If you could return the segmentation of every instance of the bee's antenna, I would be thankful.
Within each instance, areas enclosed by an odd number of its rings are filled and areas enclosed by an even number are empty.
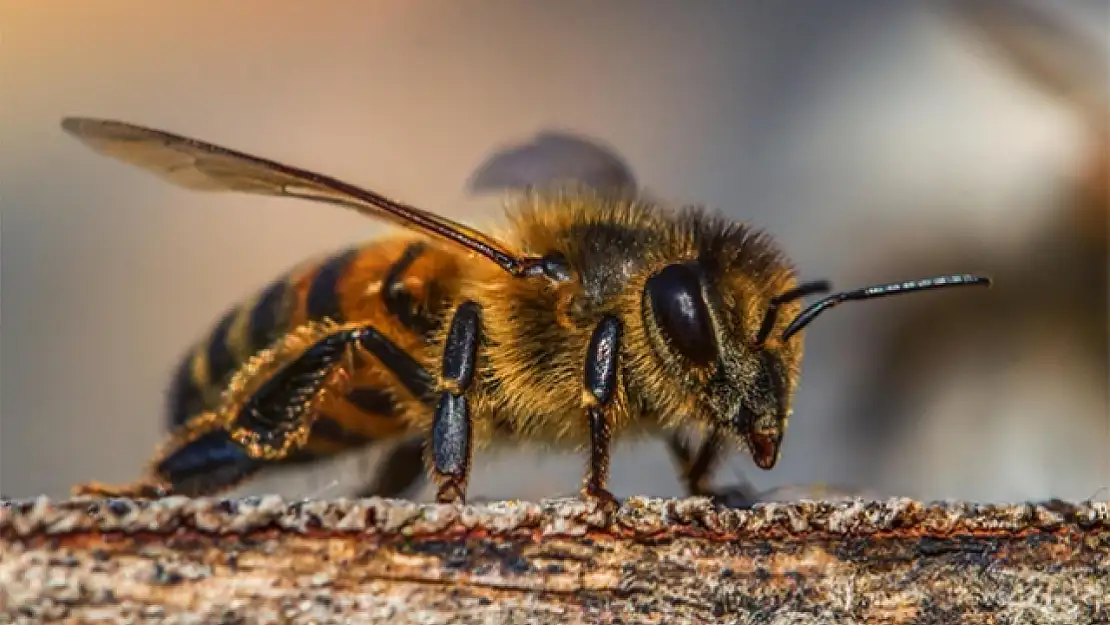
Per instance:
[[[991,286],[991,278],[969,274],[959,274],[871,286],[834,294],[816,302],[805,309],[793,320],[783,332],[782,339],[785,341],[811,323],[821,313],[845,301],[871,299],[904,293],[959,286]]]
[[[770,334],[776,323],[779,310],[781,305],[808,295],[831,290],[831,284],[827,281],[821,280],[804,283],[771,299],[757,337],[756,345],[762,345]]]

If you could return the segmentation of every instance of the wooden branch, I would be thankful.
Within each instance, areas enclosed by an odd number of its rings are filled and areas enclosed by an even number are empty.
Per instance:
[[[68,622],[315,623],[335,622],[400,623],[1066,623],[1070,625],[1110,622],[1110,506],[1106,503],[993,506],[926,504],[909,501],[767,504],[748,510],[715,509],[705,500],[629,499],[611,521],[579,500],[490,503],[459,508],[377,499],[288,503],[276,497],[230,500],[173,498],[157,501],[91,500],[4,502],[0,509],[0,622],[64,619]]]

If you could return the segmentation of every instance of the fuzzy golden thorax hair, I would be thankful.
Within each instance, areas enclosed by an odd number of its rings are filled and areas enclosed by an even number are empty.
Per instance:
[[[514,279],[488,263],[475,262],[470,278],[462,284],[458,300],[473,299],[481,306],[484,339],[479,358],[481,373],[475,415],[491,427],[543,442],[587,442],[590,430],[582,414],[585,354],[592,332],[603,315],[615,315],[622,324],[614,430],[629,432],[674,428],[691,423],[720,430],[748,447],[759,465],[768,469],[776,462],[798,378],[803,343],[800,334],[783,343],[778,336],[800,308],[800,302],[785,303],[767,340],[760,344],[756,337],[771,299],[796,285],[793,272],[780,250],[768,237],[734,221],[695,207],[672,209],[652,200],[579,190],[560,193],[532,193],[508,207],[509,229],[501,235],[529,254],[562,256],[573,278],[564,282]]]

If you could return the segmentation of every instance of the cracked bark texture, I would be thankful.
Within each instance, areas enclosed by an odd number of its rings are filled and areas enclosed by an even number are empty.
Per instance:
[[[1007,506],[920,503],[911,500],[771,503],[744,510],[715,508],[706,499],[628,499],[611,519],[579,500],[486,503],[459,507],[377,499],[289,502],[276,497],[229,500],[173,498],[154,501],[80,499],[11,501],[0,504],[0,622],[319,623],[1001,623],[1110,623],[1110,504],[1053,502]]]

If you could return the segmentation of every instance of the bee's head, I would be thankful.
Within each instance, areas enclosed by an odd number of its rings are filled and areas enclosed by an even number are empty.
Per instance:
[[[645,334],[661,368],[660,405],[685,414],[674,414],[673,419],[699,418],[705,425],[739,438],[749,450],[757,467],[770,470],[777,462],[799,377],[802,352],[801,330],[823,311],[843,301],[879,297],[896,293],[963,284],[990,284],[988,279],[968,275],[952,276],[877,286],[835,294],[802,309],[802,297],[831,289],[826,281],[797,284],[789,270],[776,266],[767,271],[752,272],[752,263],[734,263],[723,269],[718,264],[692,260],[667,265],[653,272],[644,282],[641,308]]]
[[[778,314],[759,313],[769,309],[770,301],[759,293],[749,275],[716,274],[697,261],[671,263],[655,272],[645,282],[643,292],[643,314],[649,340],[660,361],[671,373],[671,384],[696,413],[684,416],[701,418],[703,424],[738,437],[749,450],[757,466],[768,470],[775,465],[786,428],[798,377],[801,355],[801,336],[787,340],[759,340],[762,319],[770,318],[771,330],[781,330]],[[779,313],[796,313],[800,302],[783,302],[777,305]]]

